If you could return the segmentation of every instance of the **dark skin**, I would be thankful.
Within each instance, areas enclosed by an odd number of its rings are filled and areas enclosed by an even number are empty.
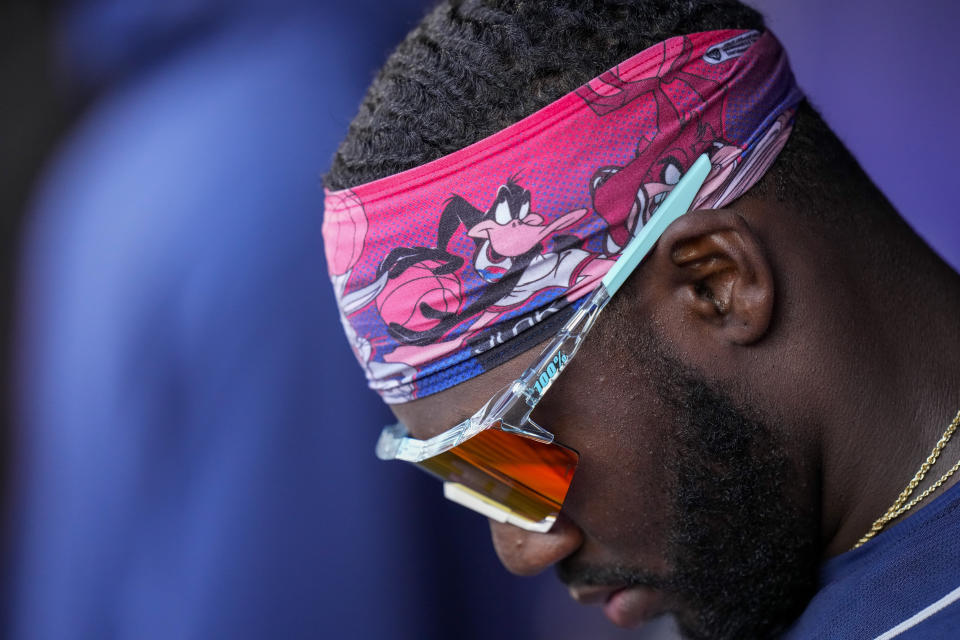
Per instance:
[[[750,198],[719,211],[692,211],[671,225],[598,322],[581,351],[534,413],[532,418],[581,454],[581,463],[558,522],[548,534],[533,533],[491,522],[492,541],[505,568],[519,575],[533,575],[552,565],[626,566],[658,576],[670,573],[667,533],[674,518],[669,460],[674,411],[642,376],[648,369],[622,346],[633,328],[653,336],[671,356],[769,418],[789,462],[785,499],[805,517],[823,559],[849,550],[896,498],[926,458],[960,406],[960,278],[912,234],[899,227],[870,230],[896,238],[897,263],[853,239],[845,242],[773,199]],[[481,376],[439,394],[392,408],[416,438],[430,438],[466,418],[529,365],[538,350],[533,350]],[[950,442],[922,488],[933,482],[960,457],[960,437]],[[650,583],[643,607],[682,612],[683,606]],[[610,591],[571,583],[572,596],[583,602],[604,601]],[[876,273],[895,264],[898,272],[889,278],[878,278]],[[935,496],[960,479],[953,476]],[[626,624],[640,622],[627,615]]]

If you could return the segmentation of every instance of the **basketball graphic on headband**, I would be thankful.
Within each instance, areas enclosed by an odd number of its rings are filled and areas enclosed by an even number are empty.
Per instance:
[[[434,270],[444,264],[434,260],[427,260],[413,265],[394,278],[389,279],[381,292],[377,295],[376,304],[381,316],[385,322],[403,326],[415,331],[424,331],[432,328],[440,322],[442,316],[459,312],[462,290],[460,280],[455,273],[434,274]]]

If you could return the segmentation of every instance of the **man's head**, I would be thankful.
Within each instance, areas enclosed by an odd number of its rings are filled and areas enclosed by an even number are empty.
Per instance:
[[[530,574],[554,564],[579,601],[605,601],[608,616],[625,625],[669,609],[692,636],[738,638],[774,634],[798,614],[813,591],[823,529],[817,471],[821,444],[820,411],[834,400],[828,387],[835,373],[820,364],[851,348],[843,339],[862,277],[891,255],[901,223],[841,144],[808,105],[799,106],[793,134],[777,162],[750,194],[721,210],[691,212],[670,226],[587,340],[579,356],[534,413],[534,419],[582,456],[559,521],[549,533],[533,534],[508,525],[492,524],[494,543],[504,564],[515,573]],[[332,190],[350,187],[424,164],[491,135],[553,101],[626,58],[672,36],[716,29],[764,29],[758,13],[735,2],[513,2],[450,2],[433,11],[391,57],[372,86],[325,181]],[[394,409],[415,438],[428,438],[465,419],[531,363],[532,350],[451,389]],[[816,283],[825,270],[839,277],[828,290]],[[491,279],[503,276],[492,268],[504,255],[490,254]],[[504,214],[523,205],[509,201],[507,188]]]
[[[654,253],[613,302],[574,360],[538,406],[532,417],[564,444],[580,452],[581,461],[558,522],[548,534],[530,533],[509,525],[490,523],[495,548],[507,569],[529,576],[553,565],[576,599],[584,603],[605,603],[605,614],[618,625],[633,626],[658,613],[673,612],[689,637],[740,638],[774,633],[799,614],[814,589],[819,546],[818,490],[796,466],[811,460],[809,434],[816,426],[782,421],[778,415],[748,401],[758,381],[735,373],[751,356],[735,354],[766,335],[773,320],[773,276],[759,243],[740,216],[743,211],[690,212],[666,231]],[[417,438],[429,438],[465,418],[530,364],[531,354],[526,354],[446,392],[394,408],[398,416]],[[711,369],[704,362],[739,359]],[[719,370],[724,381],[707,377]]]

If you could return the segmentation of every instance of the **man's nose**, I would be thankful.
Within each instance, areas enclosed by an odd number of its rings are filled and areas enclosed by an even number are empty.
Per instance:
[[[548,533],[529,532],[512,525],[490,521],[491,534],[494,547],[505,568],[513,574],[527,576],[534,575],[565,558],[577,550],[583,542],[583,533],[576,525],[561,514]]]

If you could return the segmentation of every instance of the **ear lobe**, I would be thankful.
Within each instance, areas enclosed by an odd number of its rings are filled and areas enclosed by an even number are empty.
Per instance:
[[[730,342],[742,345],[753,343],[765,335],[772,320],[774,286],[771,267],[764,253],[761,242],[742,217],[728,210],[693,211],[678,219],[661,237],[661,250],[668,250],[674,292],[686,315],[692,315],[723,335]]]

